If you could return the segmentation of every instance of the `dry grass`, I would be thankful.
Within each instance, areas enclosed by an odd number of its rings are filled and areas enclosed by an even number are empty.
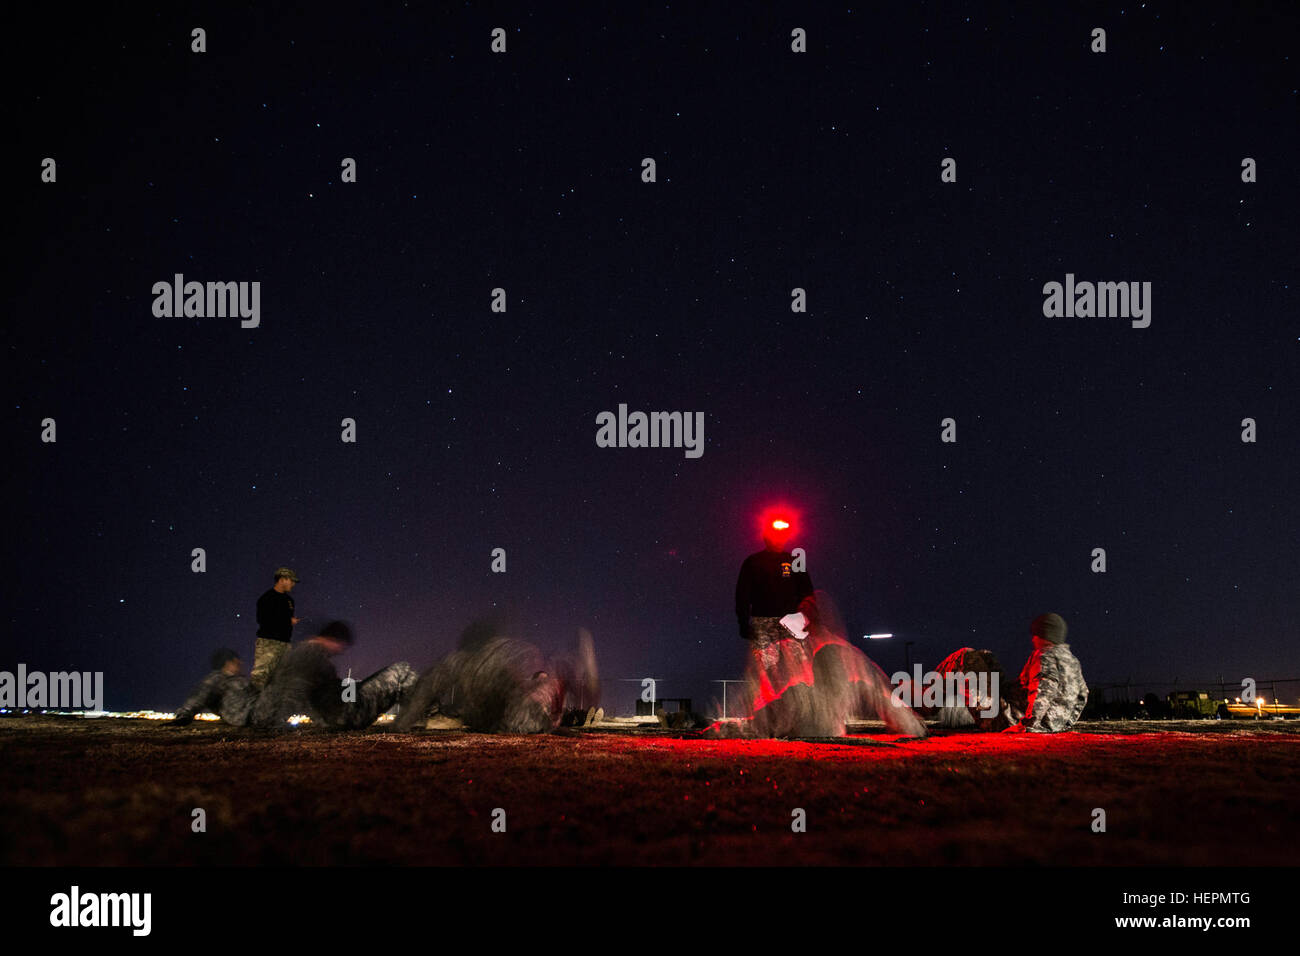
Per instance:
[[[5,812],[0,817],[0,862],[8,864],[99,865],[164,864],[1024,864],[1112,865],[1292,864],[1300,775],[1300,724],[1093,724],[1067,736],[942,734],[918,742],[877,735],[831,742],[729,741],[582,732],[530,738],[447,733],[400,736],[375,730],[340,734],[308,729],[277,736],[213,725],[172,728],[145,721],[30,717],[0,720],[0,761],[7,779]],[[1107,813],[1107,833],[1091,832],[1092,811],[1099,806]],[[807,811],[807,833],[791,833],[791,810]],[[206,809],[207,833],[191,832],[191,810]],[[507,831],[494,834],[490,824],[495,807],[506,810]]]

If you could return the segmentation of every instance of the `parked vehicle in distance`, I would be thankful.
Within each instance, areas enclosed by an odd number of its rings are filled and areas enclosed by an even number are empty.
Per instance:
[[[1167,695],[1167,701],[1170,717],[1176,719],[1212,719],[1218,716],[1221,701],[1205,691],[1186,690],[1173,692]]]

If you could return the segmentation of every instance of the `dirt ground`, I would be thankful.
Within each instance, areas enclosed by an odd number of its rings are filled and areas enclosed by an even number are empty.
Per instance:
[[[5,781],[5,811],[0,816],[0,863],[7,865],[411,864],[982,865],[1293,865],[1300,804],[1300,722],[1095,722],[1063,736],[938,733],[925,740],[902,740],[879,730],[834,741],[749,741],[587,731],[528,737],[429,732],[405,737],[381,730],[336,734],[307,728],[275,735],[210,723],[175,728],[144,720],[28,716],[0,720],[0,763]],[[205,810],[206,833],[192,830],[194,808]],[[804,811],[807,832],[792,832],[796,808]],[[1105,811],[1105,832],[1093,832],[1096,808]]]

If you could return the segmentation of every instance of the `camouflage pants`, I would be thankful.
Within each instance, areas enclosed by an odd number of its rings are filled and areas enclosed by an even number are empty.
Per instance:
[[[344,707],[336,725],[346,729],[356,729],[370,726],[380,716],[396,704],[403,703],[419,678],[409,663],[402,661],[388,666],[355,685],[355,701],[345,699]]]
[[[780,624],[777,617],[750,617],[750,661],[746,674],[755,728],[760,736],[773,737],[797,734],[809,724],[813,705],[812,692],[814,678],[812,656],[806,642],[795,639]]]
[[[268,681],[272,672],[290,648],[289,642],[260,638],[256,638],[254,661],[250,676],[251,685],[256,689],[260,690]]]

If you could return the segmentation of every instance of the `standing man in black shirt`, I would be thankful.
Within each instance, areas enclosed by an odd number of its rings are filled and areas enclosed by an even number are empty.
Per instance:
[[[783,616],[799,611],[805,616],[805,632],[817,621],[813,584],[807,572],[793,570],[794,556],[785,548],[792,530],[790,521],[782,517],[770,517],[763,519],[762,534],[766,548],[749,556],[742,564],[736,586],[735,607],[740,635],[749,642],[751,659],[747,672],[754,727],[761,736],[786,736],[793,728],[808,724],[814,675],[812,650],[779,622]]]
[[[250,678],[253,687],[260,690],[267,682],[271,673],[289,648],[293,626],[300,622],[294,615],[294,601],[289,594],[299,579],[294,571],[286,567],[280,567],[275,572],[275,584],[258,598],[256,609],[258,626],[253,669]]]
[[[815,613],[814,589],[807,571],[793,571],[793,556],[786,548],[792,528],[788,519],[776,518],[764,521],[763,534],[765,549],[749,555],[742,564],[736,588],[735,606],[741,638],[764,644],[790,636],[779,624],[779,618],[799,610],[812,624]]]

